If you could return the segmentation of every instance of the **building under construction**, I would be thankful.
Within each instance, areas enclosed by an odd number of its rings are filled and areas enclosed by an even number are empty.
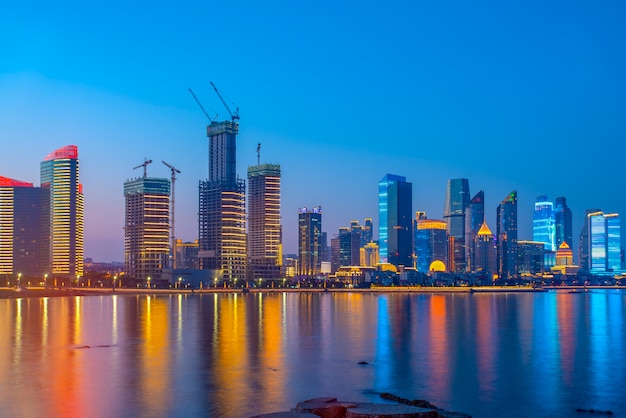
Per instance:
[[[156,178],[144,177],[124,182],[125,210],[125,273],[133,278],[142,280],[159,279],[162,271],[167,265],[170,248],[170,180],[163,178]]]
[[[233,281],[246,278],[246,263],[247,259],[246,240],[245,181],[236,177],[236,139],[239,124],[234,121],[211,122],[207,129],[207,136],[209,140],[209,180],[200,182],[199,189],[199,253],[200,269],[213,270],[212,275],[213,279]]]
[[[281,278],[282,250],[280,215],[280,184],[281,176],[280,165],[274,164],[259,164],[248,168],[248,252],[249,262],[248,277],[255,280],[262,279],[274,280]]]

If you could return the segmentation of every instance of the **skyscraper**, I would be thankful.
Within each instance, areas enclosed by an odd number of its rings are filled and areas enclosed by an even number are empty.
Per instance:
[[[587,214],[588,220],[587,225],[589,229],[588,234],[588,239],[590,272],[593,274],[604,275],[611,275],[621,273],[621,235],[619,214],[616,213],[606,214],[600,211]]]
[[[484,191],[480,190],[471,200],[465,211],[465,251],[466,271],[476,271],[475,260],[475,255],[476,249],[475,245],[476,241],[476,237],[484,222]]]
[[[537,197],[534,207],[533,224],[533,241],[544,243],[545,250],[554,252],[556,249],[556,227],[554,206],[552,202],[548,200],[547,196],[544,195]]]
[[[448,266],[448,242],[447,227],[446,223],[440,220],[420,219],[416,219],[415,240],[416,267],[418,271],[426,273],[430,270],[430,265],[435,261],[441,261],[444,265]]]
[[[47,244],[42,246],[42,257],[48,272],[54,276],[76,279],[83,275],[84,241],[84,201],[82,186],[79,181],[79,163],[77,146],[69,145],[58,149],[47,155],[41,163],[42,212],[41,225]]]
[[[299,258],[298,269],[298,275],[311,276],[320,273],[321,267],[321,241],[322,219],[322,212],[321,207],[315,207],[311,209],[301,208],[299,211],[298,260]]]
[[[490,279],[497,270],[496,251],[494,237],[491,231],[488,227],[486,223],[483,223],[476,235],[475,240],[475,255],[474,259],[475,267],[471,270],[473,271],[486,273]]]
[[[497,265],[500,278],[509,278],[517,274],[517,191],[513,191],[501,202],[497,209]]]
[[[406,177],[388,174],[379,182],[379,241],[381,261],[390,263],[398,266],[403,265],[408,267],[413,265],[412,256],[412,184],[406,181]]]
[[[587,209],[585,215],[584,222],[579,239],[578,256],[579,258],[580,270],[588,273],[591,267],[590,262],[590,253],[589,232],[590,228],[589,223],[589,214],[602,211],[596,208],[594,209]]]
[[[163,178],[142,177],[137,179],[129,180],[124,183],[125,211],[124,242],[125,246],[125,273],[131,277],[140,280],[153,279],[159,279],[163,269],[168,268],[168,259],[170,251],[170,242],[169,238],[170,230],[170,180]]]
[[[199,189],[199,256],[201,269],[212,270],[212,277],[228,280],[245,278],[247,259],[245,199],[245,181],[236,177],[236,137],[238,133],[238,123],[229,121],[221,122],[212,122],[207,128],[207,135],[209,139],[209,180],[200,182]]]
[[[455,271],[460,272],[466,270],[465,249],[465,211],[470,202],[469,183],[467,179],[459,178],[461,179],[449,179],[447,184],[445,201],[444,206],[444,220],[447,224],[448,236],[453,238],[454,263]]]
[[[570,248],[573,244],[572,219],[572,213],[570,209],[567,205],[565,197],[557,197],[555,203],[555,237],[555,244],[558,249],[564,241],[567,243]]]
[[[371,218],[365,218],[364,222],[362,238],[362,246],[363,246],[371,242],[373,242],[373,222]]]
[[[40,211],[41,189],[32,186],[33,184],[4,177],[0,177],[0,274],[13,275],[21,274],[25,277],[32,277],[41,278],[46,270],[42,265],[39,256],[42,243],[42,235],[40,231]]]
[[[282,241],[280,219],[280,206],[281,190],[280,186],[281,174],[280,166],[275,164],[260,164],[260,165],[248,167],[248,237],[249,277],[253,279],[277,279],[281,277],[282,254]]]

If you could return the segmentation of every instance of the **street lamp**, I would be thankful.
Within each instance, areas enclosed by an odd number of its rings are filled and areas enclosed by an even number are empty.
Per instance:
[[[216,278],[218,277],[214,278],[214,288],[218,287],[217,286],[217,281],[218,279]]]
[[[150,288],[151,288],[151,277],[148,277],[147,280],[147,287]]]
[[[48,274],[46,274],[48,273],[44,274],[44,287],[48,287],[47,280]]]
[[[181,287],[182,277],[179,277],[177,283],[177,288],[180,288]]]
[[[18,273],[18,277],[17,286],[20,287],[21,285],[21,279],[22,273]]]

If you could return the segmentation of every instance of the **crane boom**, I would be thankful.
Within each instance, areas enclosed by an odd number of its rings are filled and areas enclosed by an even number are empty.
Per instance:
[[[210,122],[213,123],[218,117],[218,115],[215,116],[215,118],[211,118],[208,113],[204,107],[191,88],[188,89],[191,94],[196,102],[198,104],[202,111]]]
[[[236,108],[235,113],[233,114],[224,99],[215,85],[212,81],[210,83],[213,88],[221,101],[226,109],[230,115],[233,122],[236,120],[240,119],[239,114],[239,108]]]
[[[144,162],[141,164],[133,168],[133,169],[137,169],[143,167],[143,177],[146,178],[147,176],[147,165],[151,164],[152,162],[152,160],[148,160],[147,158],[144,158]]]

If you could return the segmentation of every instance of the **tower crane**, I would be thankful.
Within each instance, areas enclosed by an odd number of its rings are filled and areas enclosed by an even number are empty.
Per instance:
[[[210,122],[212,123],[216,121],[217,121],[218,117],[217,113],[214,118],[211,118],[206,110],[191,88],[190,88],[188,89],[191,94],[196,102],[198,104],[202,111]]]
[[[144,158],[144,162],[141,164],[133,168],[133,169],[137,169],[141,167],[143,167],[143,178],[146,178],[147,176],[147,165],[151,164],[152,162],[152,160],[147,160],[149,159]]]
[[[239,114],[239,108],[237,107],[234,114],[231,111],[229,107],[218,90],[214,83],[211,81],[210,83],[213,88],[221,101],[226,109],[230,115],[233,122],[236,120],[240,119]]]
[[[256,165],[260,165],[260,157],[261,143],[258,143],[257,148],[257,162],[258,164]]]
[[[166,166],[171,170],[171,183],[172,187],[171,192],[171,237],[172,265],[172,269],[176,269],[176,262],[175,239],[175,187],[176,173],[181,173],[181,171],[170,164],[162,160],[162,163]]]

